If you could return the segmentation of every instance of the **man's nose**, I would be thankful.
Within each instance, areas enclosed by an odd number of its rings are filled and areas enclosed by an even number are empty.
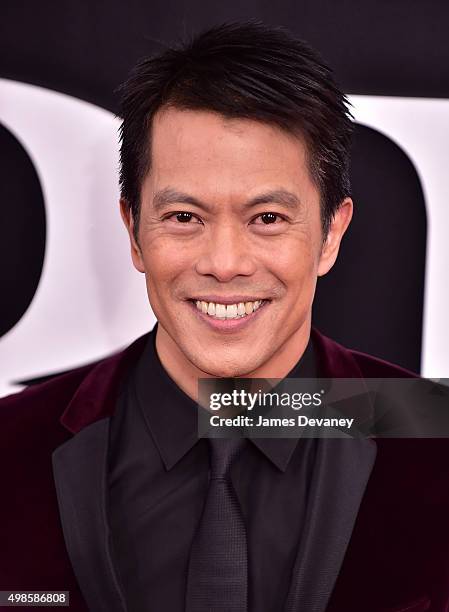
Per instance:
[[[248,236],[246,236],[244,228],[238,227],[237,223],[231,223],[221,224],[210,230],[205,238],[201,254],[197,261],[196,270],[199,274],[206,275],[211,275],[221,282],[226,282],[239,275],[249,276],[255,272],[255,255],[253,251],[250,247]]]

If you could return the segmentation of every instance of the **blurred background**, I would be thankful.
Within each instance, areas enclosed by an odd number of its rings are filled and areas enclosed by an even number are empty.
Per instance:
[[[138,59],[219,22],[252,19],[283,26],[315,47],[334,70],[337,81],[351,100],[356,123],[351,172],[356,212],[336,265],[329,275],[319,280],[314,311],[314,324],[324,333],[350,347],[379,356],[434,378],[449,378],[449,269],[449,209],[446,201],[449,167],[449,2],[339,0],[216,2],[170,0],[136,1],[69,0],[30,2],[3,0],[0,10],[0,197],[0,396],[19,389],[25,384],[95,360],[121,348],[152,327],[155,320],[148,306],[144,277],[132,268],[126,235],[119,216],[117,177],[117,88]]]

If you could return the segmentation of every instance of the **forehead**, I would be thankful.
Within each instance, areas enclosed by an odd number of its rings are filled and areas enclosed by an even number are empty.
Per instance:
[[[160,187],[171,186],[186,188],[218,189],[256,189],[260,183],[281,185],[289,188],[310,186],[311,181],[307,161],[307,148],[302,138],[290,134],[276,126],[248,119],[230,119],[209,111],[196,111],[168,108],[160,110],[155,116],[152,127],[150,180]]]

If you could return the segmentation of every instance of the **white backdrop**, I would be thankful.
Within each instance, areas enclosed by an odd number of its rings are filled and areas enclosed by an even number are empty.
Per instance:
[[[117,178],[118,160],[117,130],[119,122],[112,114],[95,106],[68,96],[25,84],[0,79],[0,120],[23,145],[36,167],[44,192],[47,220],[47,239],[42,276],[35,296],[24,316],[0,341],[0,395],[13,391],[9,382],[59,371],[92,361],[118,349],[152,327],[155,320],[148,303],[144,275],[137,272],[132,265],[126,231],[119,215]]]

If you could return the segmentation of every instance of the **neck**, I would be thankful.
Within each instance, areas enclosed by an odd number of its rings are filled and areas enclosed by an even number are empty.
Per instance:
[[[194,401],[198,402],[198,378],[215,378],[215,376],[203,371],[194,365],[185,355],[158,321],[156,337],[156,348],[158,356],[165,370],[175,383]],[[311,322],[310,315],[302,326],[287,339],[270,359],[252,372],[244,374],[244,378],[265,378],[282,379],[293,369],[304,353],[310,337]]]

